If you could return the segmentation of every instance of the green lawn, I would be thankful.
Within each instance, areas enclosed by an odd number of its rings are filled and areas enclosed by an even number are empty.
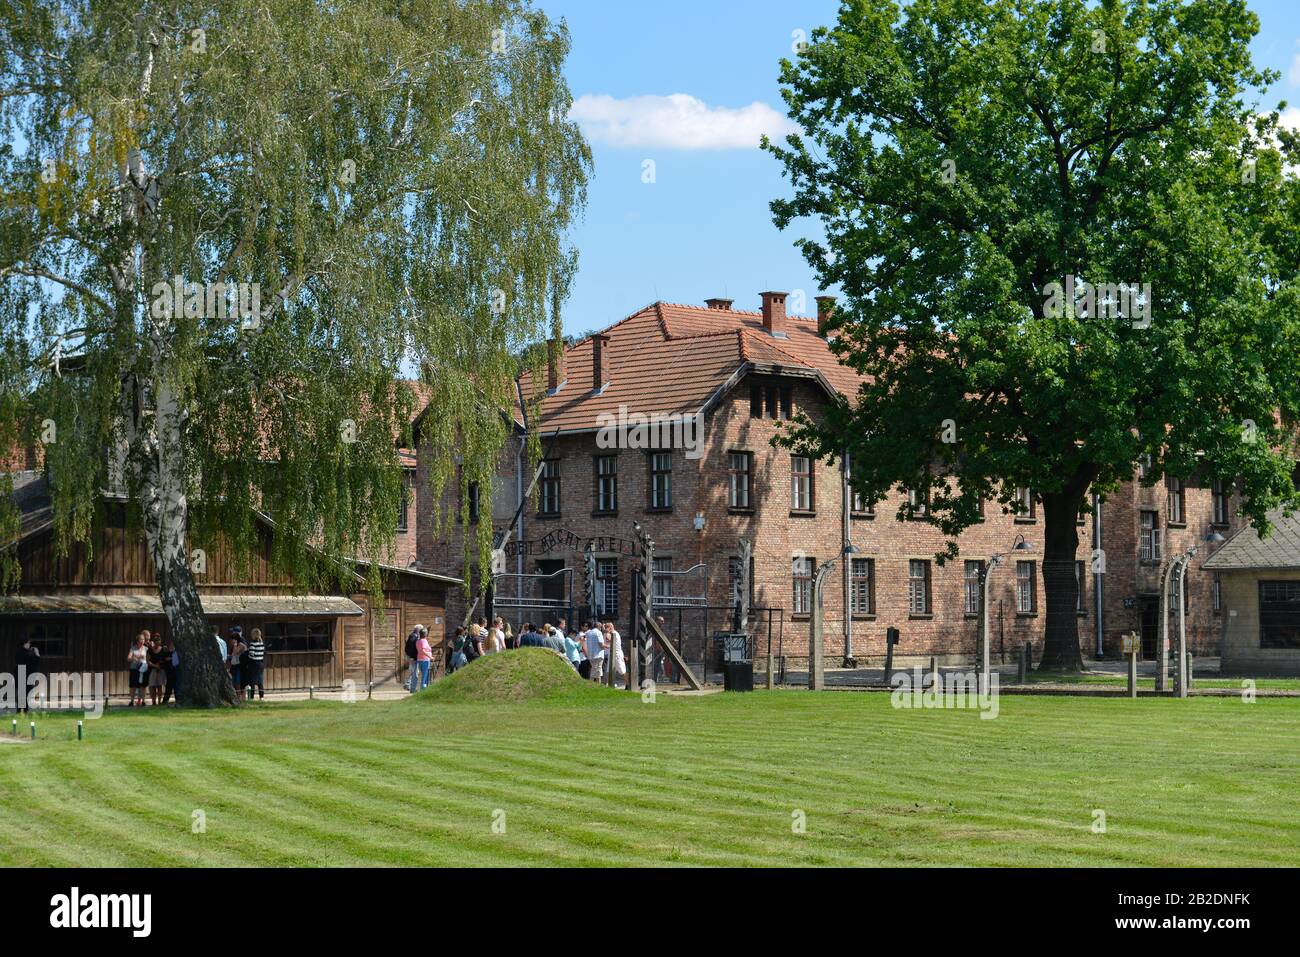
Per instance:
[[[19,865],[715,865],[1282,865],[1300,858],[1300,699],[1196,698],[1184,701],[1004,696],[996,720],[981,720],[976,711],[895,710],[884,693],[782,691],[656,699],[580,685],[560,688],[545,700],[481,700],[469,681],[399,702],[257,704],[226,714],[117,710],[87,725],[86,741],[77,742],[72,717],[40,717],[37,743],[0,746],[0,864]],[[1094,808],[1106,811],[1106,833],[1092,833]],[[195,810],[206,814],[206,833],[191,833]],[[806,814],[806,834],[791,829],[795,811]],[[504,834],[492,829],[497,809],[504,812]]]

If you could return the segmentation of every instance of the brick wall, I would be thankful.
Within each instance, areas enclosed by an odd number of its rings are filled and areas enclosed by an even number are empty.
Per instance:
[[[773,623],[773,649],[799,658],[807,654],[808,617],[793,613],[792,558],[805,555],[820,564],[840,554],[843,494],[838,463],[815,462],[813,513],[791,513],[791,455],[770,445],[780,422],[751,416],[749,383],[745,380],[707,416],[703,457],[690,460],[680,449],[673,455],[673,506],[670,512],[649,509],[649,465],[644,450],[599,450],[594,432],[562,436],[556,447],[561,477],[561,514],[539,517],[533,505],[525,510],[523,541],[536,543],[552,531],[567,530],[579,537],[633,538],[632,522],[640,522],[655,542],[657,557],[671,557],[675,571],[703,562],[709,566],[709,604],[729,605],[728,559],[737,555],[741,536],[754,542],[754,606],[782,609]],[[1041,653],[1045,615],[1042,561],[1043,535],[1041,507],[1033,520],[1008,514],[995,502],[985,503],[985,521],[959,537],[960,557],[941,566],[935,559],[945,538],[927,523],[896,518],[903,495],[898,491],[874,507],[874,515],[851,518],[851,537],[860,558],[873,559],[875,574],[873,613],[852,616],[852,651],[860,663],[878,664],[885,656],[885,629],[897,626],[903,635],[895,657],[902,665],[934,655],[963,661],[975,653],[979,620],[963,611],[965,562],[1008,552],[1017,536],[1023,534],[1031,550],[1009,554],[994,570],[989,606],[992,655],[1012,660],[1021,643],[1030,642],[1036,660]],[[1209,528],[1210,490],[1187,483],[1185,526],[1167,526],[1164,481],[1149,489],[1127,483],[1102,506],[1103,546],[1106,553],[1105,649],[1115,654],[1121,632],[1141,628],[1141,596],[1159,592],[1158,567],[1138,564],[1138,510],[1149,507],[1159,513],[1166,559],[1203,538]],[[417,472],[419,567],[444,574],[461,575],[461,529],[454,520],[437,535],[429,519],[437,505],[422,465]],[[1212,547],[1204,544],[1189,570],[1188,645],[1198,654],[1216,653],[1222,620],[1212,609],[1212,575],[1199,569]],[[838,666],[845,649],[845,601],[842,572],[837,569],[825,583],[824,612],[827,663]],[[1078,560],[1085,562],[1084,611],[1079,617],[1079,639],[1085,655],[1091,656],[1095,641],[1092,518],[1079,527]],[[595,515],[594,455],[618,451],[618,509],[615,515]],[[754,460],[752,509],[728,508],[728,452],[750,451]],[[908,607],[908,564],[913,558],[930,562],[932,613],[912,616]],[[596,554],[618,560],[620,593],[617,625],[626,635],[630,627],[632,584],[638,562],[612,546]],[[536,573],[538,560],[562,559],[575,570],[572,582],[580,604],[584,585],[582,555],[572,548],[524,555],[523,571]],[[1033,561],[1036,611],[1026,614],[1016,612],[1016,560]],[[810,380],[783,380],[792,387],[794,407],[815,417],[825,399]],[[515,454],[512,442],[502,454],[498,470],[510,489],[515,488]],[[464,605],[449,595],[448,623],[460,622]],[[723,619],[710,617],[709,630],[725,629]],[[703,532],[694,529],[696,514],[704,515]],[[671,628],[676,613],[665,612]]]

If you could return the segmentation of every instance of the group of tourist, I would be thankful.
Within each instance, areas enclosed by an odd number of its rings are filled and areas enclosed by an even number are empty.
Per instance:
[[[163,639],[160,632],[152,632],[146,629],[137,634],[128,653],[127,661],[130,697],[129,706],[145,706],[145,693],[147,689],[151,705],[170,705],[175,695],[177,700],[180,675],[180,658],[172,638]],[[238,693],[265,699],[264,676],[266,646],[260,628],[253,628],[245,639],[242,626],[236,625],[229,628],[225,639],[216,631],[213,636],[221,660],[227,669],[232,683]]]
[[[468,626],[458,627],[446,646],[446,671],[453,672],[479,657],[517,648],[536,647],[549,649],[567,660],[583,678],[597,682],[604,681],[607,660],[613,672],[616,686],[622,687],[626,680],[627,669],[622,640],[612,621],[587,620],[580,629],[568,629],[566,619],[560,618],[557,622],[538,625],[530,621],[524,622],[517,635],[501,617],[495,618],[490,626],[484,617],[480,617]],[[412,668],[411,691],[416,690],[416,668]],[[426,674],[421,680],[421,687],[427,685],[427,670],[421,667],[419,673]]]
[[[241,697],[246,693],[250,701],[255,697],[265,699],[264,677],[266,646],[261,629],[255,627],[251,629],[246,640],[241,626],[235,625],[228,629],[227,639],[223,639],[219,633],[213,633],[219,652],[228,669],[232,684]]]
[[[145,629],[137,634],[129,651],[127,660],[129,695],[129,706],[145,707],[145,690],[149,693],[149,704],[154,706],[171,704],[177,692],[180,671],[179,656],[172,639],[163,640],[161,633]]]

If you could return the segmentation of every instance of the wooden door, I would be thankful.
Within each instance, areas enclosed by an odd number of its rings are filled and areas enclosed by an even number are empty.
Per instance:
[[[376,688],[392,683],[399,683],[402,679],[403,656],[400,639],[399,610],[388,608],[381,614],[372,614],[371,659],[371,680]]]

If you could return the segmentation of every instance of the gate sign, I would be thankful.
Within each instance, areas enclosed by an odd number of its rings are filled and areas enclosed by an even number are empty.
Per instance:
[[[1121,636],[1121,649],[1123,654],[1134,654],[1140,652],[1140,637],[1137,632],[1130,631]]]
[[[505,550],[501,548],[494,548],[491,554],[491,574],[496,575],[501,575],[505,573],[506,567],[506,557]]]

